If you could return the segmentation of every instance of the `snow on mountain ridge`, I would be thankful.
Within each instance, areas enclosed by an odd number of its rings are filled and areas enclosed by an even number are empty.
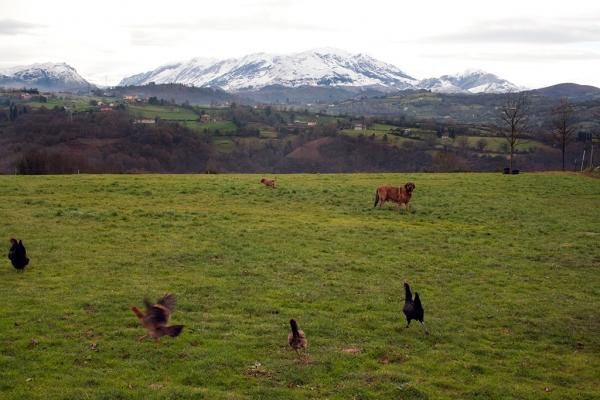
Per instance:
[[[65,63],[55,63],[47,62],[45,63],[37,63],[30,65],[7,68],[0,70],[0,84],[9,87],[36,87],[41,90],[67,90],[87,87],[88,83],[84,78],[80,76],[74,68]]]
[[[390,92],[405,89],[424,89],[445,93],[502,93],[519,91],[518,87],[507,81],[480,69],[470,69],[451,75],[418,80],[406,74],[396,66],[379,61],[366,54],[352,54],[339,49],[325,47],[312,49],[304,52],[285,55],[261,53],[253,53],[242,57],[219,60],[212,58],[196,58],[189,60],[165,65],[151,71],[124,78],[119,85],[141,85],[149,83],[180,83],[204,87],[218,87],[230,91],[249,91],[258,90],[266,86],[277,85],[293,88],[304,86],[315,86],[373,88]]]
[[[466,71],[452,75],[444,75],[438,78],[431,78],[422,80],[416,85],[421,88],[443,93],[500,93],[519,92],[520,88],[504,79],[500,78],[493,74],[477,69],[468,69]]]
[[[161,83],[177,83],[192,84],[196,86],[217,86],[229,91],[256,90],[269,85],[280,85],[288,87],[296,87],[308,85],[323,86],[373,86],[397,90],[411,87],[418,81],[392,65],[383,63],[363,54],[353,55],[342,50],[324,48],[288,55],[276,55],[261,53],[255,53],[237,59],[233,58],[201,65],[193,65],[193,59],[126,78],[121,81],[120,85],[142,85],[150,82]]]

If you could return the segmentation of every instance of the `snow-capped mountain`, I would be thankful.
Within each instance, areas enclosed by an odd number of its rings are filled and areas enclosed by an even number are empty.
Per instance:
[[[448,93],[462,93],[466,94],[473,93],[502,93],[517,92],[523,89],[493,74],[477,69],[469,69],[461,73],[450,75],[444,75],[439,78],[434,78],[424,79],[418,82],[416,86],[423,89],[428,89],[433,92]]]
[[[76,70],[65,63],[38,63],[30,65],[4,69],[0,69],[0,85],[8,87],[17,88],[24,87],[50,91],[71,90],[86,88],[88,87],[88,82],[78,74]]]
[[[180,83],[203,87],[217,87],[229,91],[251,91],[258,90],[267,86],[276,85],[292,88],[304,86],[319,86],[375,88],[386,91],[393,91],[413,88],[418,81],[394,66],[374,59],[370,56],[361,54],[353,55],[342,50],[325,48],[307,51],[302,53],[286,55],[277,55],[262,53],[257,53],[236,59],[218,60],[211,58],[196,58],[186,61],[167,64],[148,72],[125,78],[120,82],[119,86],[134,85],[142,85],[152,82],[157,83]]]

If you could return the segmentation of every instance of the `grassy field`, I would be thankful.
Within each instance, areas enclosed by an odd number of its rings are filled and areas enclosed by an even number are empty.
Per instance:
[[[202,132],[206,129],[210,129],[214,132],[217,128],[221,132],[235,131],[237,128],[232,122],[228,121],[223,121],[208,123],[203,123],[195,121],[182,121],[181,124],[197,132]]]
[[[213,136],[213,142],[216,150],[220,152],[228,152],[234,149],[236,146],[235,142],[228,136]]]
[[[62,107],[69,107],[73,111],[85,112],[91,109],[96,108],[89,105],[90,97],[74,96],[62,96],[55,98],[49,98],[45,103],[33,101],[29,101],[24,103],[33,108],[39,108],[43,106],[50,109],[54,108],[55,106]]]
[[[173,107],[143,104],[138,104],[132,103],[128,105],[128,110],[131,115],[135,117],[141,115],[145,118],[152,118],[159,117],[164,120],[187,121],[195,121],[200,117],[195,113],[189,109],[178,107]]]
[[[469,147],[474,148],[477,146],[477,142],[482,138],[487,141],[487,145],[485,146],[485,150],[500,151],[501,146],[503,143],[507,143],[505,139],[500,138],[482,137],[471,136],[467,136],[468,142]],[[542,148],[549,151],[553,148],[539,141],[532,141],[516,146],[515,148],[520,151],[523,150],[528,150],[531,148],[537,149]],[[455,140],[449,139],[440,139],[437,141],[441,144],[447,144],[458,148],[460,139],[466,136],[457,136]]]
[[[6,257],[1,271],[0,390],[2,399],[164,399],[187,398],[226,399],[466,399],[600,398],[600,217],[598,213],[600,180],[572,174],[421,174],[277,175],[277,190],[263,188],[258,175],[146,175],[0,176],[2,202],[0,230],[8,253],[9,237],[23,238],[31,261],[25,273],[16,273]],[[155,299],[169,291],[178,294],[179,306],[170,323],[186,325],[180,338],[167,338],[158,350],[153,340],[135,341],[146,332],[128,307],[141,304],[144,293]],[[381,183],[402,184],[410,180],[417,184],[410,211],[396,212],[395,204],[373,209],[375,187]],[[422,296],[429,337],[417,322],[404,330],[402,279]],[[308,336],[308,356],[300,361],[286,341],[292,316]]]
[[[202,123],[198,124],[199,129],[210,129],[214,131],[214,130],[218,129],[222,132],[232,131],[236,131],[238,129],[237,126],[230,121],[218,121],[220,122]]]
[[[386,131],[374,130],[368,129],[370,130],[346,130],[340,131],[345,135],[352,137],[357,137],[361,134],[368,138],[375,134],[375,141],[381,144],[387,144],[391,146],[395,145],[400,146],[403,142],[408,141],[415,140],[400,136],[394,135]],[[387,136],[387,141],[384,141],[384,136]]]

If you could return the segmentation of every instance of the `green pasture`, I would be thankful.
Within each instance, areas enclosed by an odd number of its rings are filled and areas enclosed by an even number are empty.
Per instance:
[[[202,132],[204,128],[202,124],[196,121],[181,121],[180,124],[194,131],[198,132]]]
[[[415,140],[406,137],[398,136],[392,134],[387,131],[373,130],[372,129],[359,131],[355,130],[342,130],[341,132],[345,135],[352,137],[357,137],[361,134],[365,136],[368,140],[374,133],[375,137],[374,141],[380,143],[386,143],[389,145],[395,145],[400,146],[403,142],[408,141]],[[387,135],[387,142],[384,142],[383,137]]]
[[[213,131],[213,132],[217,129],[218,129],[222,132],[232,131],[236,131],[237,130],[237,126],[230,121],[219,121],[217,122],[204,123],[200,123],[197,125],[201,130],[205,129],[209,129]]]
[[[2,307],[0,314],[0,391],[2,399],[299,399],[596,399],[600,397],[600,217],[598,212],[600,180],[567,173],[507,174],[413,174],[267,175],[277,179],[277,189],[267,189],[260,182],[261,175],[128,175],[0,176],[1,232],[8,253],[9,237],[22,238],[31,260],[25,273],[16,273],[6,256],[0,270]],[[179,338],[166,338],[159,350],[153,340],[135,341],[146,332],[128,307],[141,306],[145,293],[155,300],[168,291],[179,295],[179,305],[170,322],[186,326]],[[373,207],[375,188],[384,183],[399,185],[412,180],[417,186],[408,212],[388,203],[382,209]],[[404,278],[422,299],[429,336],[416,321],[407,329],[402,311]],[[295,318],[308,337],[308,355],[300,361],[287,342],[290,318]]]
[[[205,129],[214,131],[218,129],[222,133],[233,131],[237,130],[237,127],[230,121],[222,121],[207,123],[203,123],[195,121],[182,121],[181,124],[195,131],[199,132],[203,132]]]
[[[487,140],[487,144],[484,150],[500,151],[500,147],[503,143],[507,143],[505,139],[501,138],[482,137],[470,136],[465,136],[468,140],[468,145],[470,148],[474,148],[477,146],[477,142],[481,139]],[[538,141],[532,141],[527,143],[521,144],[515,147],[518,151],[524,150],[528,150],[532,148],[536,149],[543,148],[546,150],[552,150],[552,148],[545,144]],[[464,136],[458,136],[454,139],[440,139],[437,141],[441,144],[450,144],[455,147],[458,147],[460,141]]]
[[[266,124],[256,123],[248,123],[247,126],[251,129],[258,129],[260,132],[261,137],[272,138],[276,138],[278,134],[274,127]]]
[[[132,103],[128,105],[128,112],[135,117],[141,115],[145,118],[153,118],[158,117],[165,120],[190,121],[195,121],[200,117],[195,113],[189,109],[173,106],[163,106]]]
[[[229,136],[213,136],[213,144],[215,149],[219,152],[228,152],[237,146]]]
[[[370,126],[371,131],[372,130],[385,131],[389,131],[394,129],[398,129],[399,128],[395,126],[382,124],[375,123]]]
[[[86,97],[76,97],[67,99],[63,98],[62,99],[58,98],[48,98],[46,102],[44,103],[36,101],[28,101],[24,103],[33,108],[41,108],[42,106],[52,110],[55,106],[62,107],[69,107],[72,111],[87,112],[88,110],[97,108],[89,105],[90,98]]]

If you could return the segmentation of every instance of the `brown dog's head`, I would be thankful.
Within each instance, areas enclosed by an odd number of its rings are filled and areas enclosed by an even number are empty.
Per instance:
[[[415,184],[411,182],[408,182],[405,186],[408,193],[412,195],[412,193],[415,188]]]

